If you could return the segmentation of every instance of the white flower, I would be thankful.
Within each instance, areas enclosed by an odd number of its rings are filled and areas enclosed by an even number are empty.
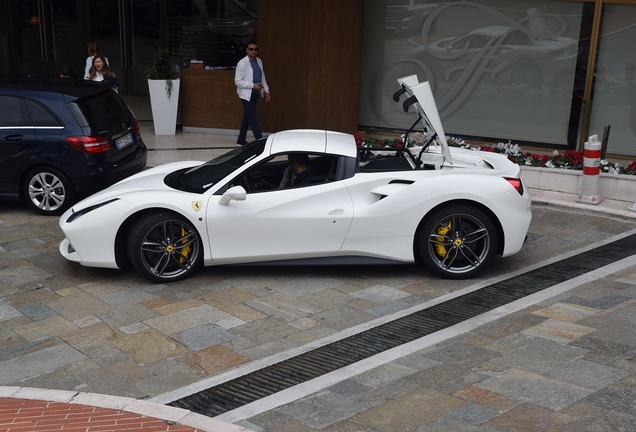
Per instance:
[[[611,174],[620,174],[620,166],[617,164],[603,159],[603,160],[600,161],[602,171]]]
[[[503,154],[507,156],[517,156],[521,155],[521,152],[518,144],[513,144],[509,140],[508,143],[501,143],[503,142],[498,143],[495,147],[498,151],[498,152]]]
[[[522,154],[521,150],[518,144],[513,144],[509,149],[509,150],[508,154],[514,156],[518,156]]]

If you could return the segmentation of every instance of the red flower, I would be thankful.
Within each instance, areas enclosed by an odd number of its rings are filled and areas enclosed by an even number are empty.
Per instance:
[[[356,132],[354,135],[354,137],[356,144],[357,147],[362,147],[362,145],[364,142],[364,136],[360,132]]]

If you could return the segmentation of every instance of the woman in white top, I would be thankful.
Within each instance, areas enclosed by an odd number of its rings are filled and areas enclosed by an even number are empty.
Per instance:
[[[114,72],[110,69],[105,58],[102,54],[98,54],[94,57],[92,66],[89,70],[88,79],[94,81],[102,81],[106,78],[115,78]]]
[[[93,67],[93,61],[96,55],[100,54],[100,48],[99,43],[95,40],[89,40],[87,43],[87,47],[88,57],[86,58],[85,67],[84,79],[88,80],[89,78],[90,69]],[[104,58],[107,66],[108,64],[108,60],[105,56]]]

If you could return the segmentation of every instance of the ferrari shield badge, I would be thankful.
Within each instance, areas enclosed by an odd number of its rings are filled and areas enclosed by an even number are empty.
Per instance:
[[[200,211],[202,206],[202,202],[200,201],[193,201],[192,203],[192,207],[194,210],[196,212]]]

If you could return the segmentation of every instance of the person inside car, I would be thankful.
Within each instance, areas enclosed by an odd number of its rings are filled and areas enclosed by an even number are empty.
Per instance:
[[[290,168],[293,174],[292,185],[293,187],[311,184],[314,174],[310,164],[308,155],[305,153],[291,153],[288,157],[290,164]]]
[[[305,153],[292,153],[288,155],[289,165],[284,172],[282,180],[280,184],[279,189],[283,188],[301,186],[311,184],[314,174],[310,164],[308,155]]]

